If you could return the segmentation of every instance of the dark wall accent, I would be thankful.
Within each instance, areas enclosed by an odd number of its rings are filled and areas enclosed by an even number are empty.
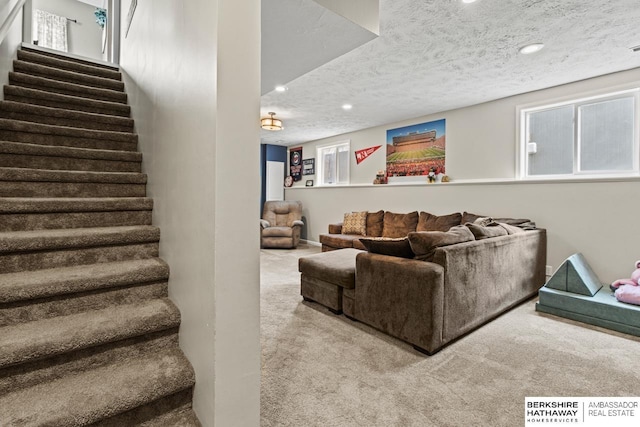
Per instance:
[[[285,146],[281,146],[268,144],[261,144],[260,159],[261,189],[260,214],[262,216],[262,211],[266,198],[266,161],[276,161],[285,163],[285,170],[286,172],[287,153],[287,149]],[[284,174],[282,178],[284,181]]]

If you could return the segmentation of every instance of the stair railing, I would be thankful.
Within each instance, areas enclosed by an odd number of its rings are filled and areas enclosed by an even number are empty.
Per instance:
[[[8,15],[4,22],[0,28],[0,43],[3,42],[11,27],[15,19],[26,2],[26,0],[19,0],[14,6]]]

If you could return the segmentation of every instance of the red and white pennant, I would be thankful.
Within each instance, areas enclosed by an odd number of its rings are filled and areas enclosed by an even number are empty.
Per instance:
[[[359,164],[366,159],[377,150],[382,146],[380,145],[372,147],[371,147],[360,150],[357,150],[354,152],[355,154],[357,164]]]

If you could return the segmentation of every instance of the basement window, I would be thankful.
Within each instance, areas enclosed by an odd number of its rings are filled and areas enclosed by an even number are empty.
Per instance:
[[[317,180],[319,186],[340,185],[349,185],[349,169],[350,159],[349,155],[350,149],[350,140],[346,140],[328,145],[317,146],[317,171],[318,175]]]
[[[639,171],[639,88],[558,103],[519,109],[520,121],[520,145],[519,174],[521,179],[539,179],[593,178],[609,176],[637,176]]]

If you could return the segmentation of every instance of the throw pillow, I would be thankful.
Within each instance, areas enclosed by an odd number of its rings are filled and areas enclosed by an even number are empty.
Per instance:
[[[468,223],[464,225],[466,225],[473,234],[476,240],[480,240],[490,238],[502,236],[506,236],[508,233],[506,229],[496,224],[495,226],[483,226],[479,224],[473,223]]]
[[[366,224],[367,211],[361,212],[345,213],[341,232],[344,234],[366,235]]]
[[[427,261],[432,261],[437,248],[475,240],[474,236],[467,227],[459,225],[453,227],[446,232],[438,231],[426,231],[409,233],[408,237],[411,248],[415,255],[415,259]]]
[[[418,221],[418,212],[416,211],[405,214],[398,214],[386,211],[384,216],[384,220],[382,237],[396,238],[405,237],[411,232],[415,232]]]
[[[370,212],[367,214],[366,227],[366,236],[381,237],[383,232],[384,216],[384,210],[380,210],[376,212]]]
[[[383,238],[361,238],[360,241],[370,253],[373,253],[398,257],[407,258],[414,258],[414,254],[411,248],[408,238],[404,236],[404,238],[395,239]]]
[[[448,231],[450,228],[461,224],[462,214],[458,213],[454,213],[447,215],[439,216],[431,214],[427,212],[420,212],[419,219],[417,226],[416,231]]]

